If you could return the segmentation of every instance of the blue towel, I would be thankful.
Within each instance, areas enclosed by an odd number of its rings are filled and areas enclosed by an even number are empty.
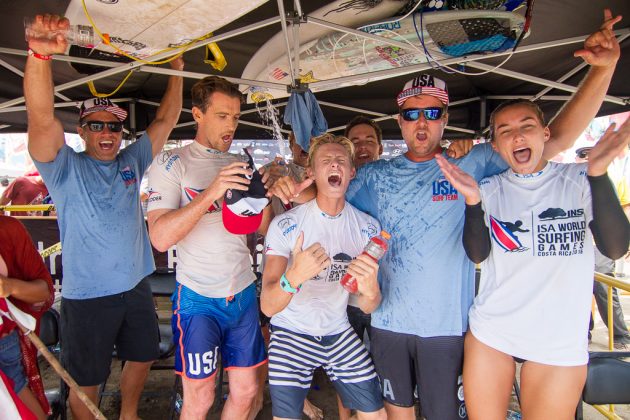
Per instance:
[[[303,150],[308,151],[311,138],[325,133],[328,128],[327,122],[313,93],[309,89],[303,93],[293,92],[290,97],[284,115],[284,123],[290,125],[298,143]]]

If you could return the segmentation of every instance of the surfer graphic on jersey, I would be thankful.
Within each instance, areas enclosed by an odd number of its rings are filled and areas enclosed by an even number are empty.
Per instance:
[[[529,229],[521,229],[523,222],[517,219],[514,223],[501,221],[490,215],[490,220],[492,236],[495,242],[507,252],[520,252],[530,249],[523,246],[518,238],[515,234],[515,232],[529,232]]]

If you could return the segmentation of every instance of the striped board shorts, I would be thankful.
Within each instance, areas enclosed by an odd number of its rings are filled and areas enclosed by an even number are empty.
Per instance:
[[[315,368],[322,367],[335,387],[345,407],[363,412],[375,412],[383,407],[380,384],[370,356],[362,342],[351,327],[341,333],[327,336],[313,336],[295,333],[286,329],[272,325],[271,339],[269,346],[269,379],[273,416],[284,418],[301,418],[303,404],[311,384]]]

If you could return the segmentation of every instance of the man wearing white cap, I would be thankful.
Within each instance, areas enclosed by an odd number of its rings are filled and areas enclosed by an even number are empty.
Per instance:
[[[62,360],[67,370],[93,402],[97,399],[98,387],[109,375],[112,353],[115,345],[119,359],[127,360],[121,376],[121,419],[136,419],[138,402],[150,365],[158,356],[158,328],[150,288],[142,279],[156,269],[140,205],[139,192],[141,178],[152,159],[162,148],[179,117],[182,105],[182,77],[171,76],[155,119],[139,139],[121,151],[122,131],[127,112],[106,98],[95,98],[84,101],[80,111],[78,133],[85,142],[86,152],[76,153],[65,143],[63,126],[54,115],[51,55],[65,53],[68,41],[58,32],[69,25],[68,20],[57,16],[37,16],[34,24],[40,33],[50,33],[49,37],[29,40],[29,55],[26,65],[24,82],[29,134],[28,148],[32,158],[46,184],[57,207],[63,252],[62,257],[64,270],[61,311]],[[74,419],[92,418],[91,414],[72,390],[69,401]],[[171,68],[183,70],[183,59],[171,61]]]
[[[379,276],[383,298],[381,306],[372,314],[372,355],[381,380],[388,416],[397,419],[414,419],[414,393],[416,389],[425,418],[444,420],[466,418],[461,379],[463,347],[468,313],[474,294],[474,272],[461,244],[464,215],[464,199],[443,176],[434,158],[437,153],[441,153],[440,143],[448,118],[447,108],[449,101],[446,83],[432,75],[422,74],[407,82],[397,98],[399,109],[398,123],[409,151],[389,161],[381,160],[363,166],[349,187],[346,197],[351,204],[377,218],[392,237],[390,252],[381,260]],[[579,53],[592,67],[577,93],[550,126],[552,137],[546,144],[544,156],[551,157],[571,145],[597,112],[610,82],[619,54],[618,44],[608,36],[609,27],[591,36]],[[449,159],[478,180],[508,168],[488,143],[474,148],[462,159]]]

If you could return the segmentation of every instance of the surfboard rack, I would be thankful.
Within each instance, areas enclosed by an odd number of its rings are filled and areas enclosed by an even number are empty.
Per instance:
[[[287,85],[287,91],[289,94],[294,93],[305,93],[309,89],[308,85],[310,84],[301,82],[300,79],[294,79],[294,84],[290,85]]]

